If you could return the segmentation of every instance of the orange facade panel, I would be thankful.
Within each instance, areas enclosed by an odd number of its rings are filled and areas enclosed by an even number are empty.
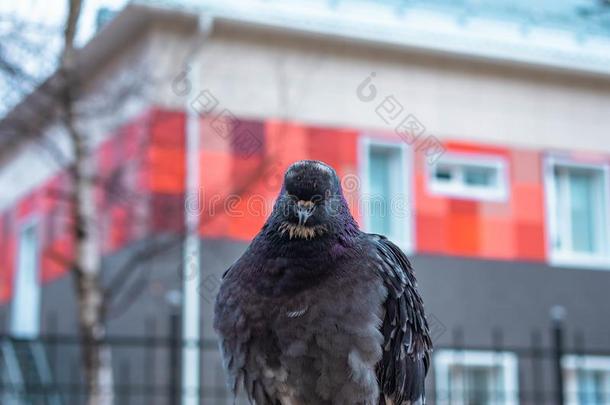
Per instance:
[[[213,120],[209,120],[204,123],[206,130],[202,135],[203,139],[202,164],[201,174],[205,212],[201,218],[201,228],[202,236],[243,240],[250,240],[260,229],[271,211],[274,200],[279,192],[283,179],[283,173],[292,162],[303,159],[316,159],[323,160],[335,167],[340,176],[355,173],[357,169],[357,139],[358,135],[356,131],[318,128],[311,128],[295,123],[269,120],[263,124],[248,120],[239,121],[231,127],[223,126],[223,132],[219,132],[213,128]],[[234,145],[235,140],[244,140],[238,133],[246,133],[257,141],[248,143],[255,146],[244,155],[244,149]]]
[[[203,116],[201,120],[200,178],[201,187],[196,196],[188,196],[186,208],[197,210],[200,220],[200,234],[204,237],[248,241],[259,231],[270,212],[283,180],[283,173],[290,164],[300,159],[318,159],[332,165],[342,179],[360,174],[358,158],[361,133],[353,129],[325,128],[275,120],[225,119]],[[448,153],[499,156],[506,162],[509,193],[506,199],[495,201],[460,198],[431,192],[429,186],[430,165],[423,152],[413,150],[409,163],[413,185],[415,251],[422,253],[497,259],[542,261],[546,259],[542,152],[506,148],[451,141],[445,144]],[[185,203],[185,113],[154,108],[119,129],[101,145],[96,157],[104,187],[100,189],[99,202],[104,208],[100,219],[105,253],[113,252],[149,232],[183,232]],[[60,174],[21,200],[1,216],[0,302],[10,296],[18,232],[23,223],[34,216],[41,218],[42,262],[41,279],[46,282],[65,274],[66,268],[59,258],[69,257],[71,252],[69,203],[59,197],[70,189],[67,176]],[[361,188],[346,190],[346,196],[357,219]],[[129,198],[114,196],[126,190],[132,193]],[[144,229],[138,221],[146,221]]]
[[[510,150],[506,148],[476,145],[456,142],[447,142],[445,146],[448,154],[470,156],[494,156],[502,158],[507,163],[508,195],[505,200],[495,201],[479,200],[469,197],[460,198],[431,192],[429,186],[429,168],[421,155],[415,153],[415,201],[417,220],[417,250],[426,253],[445,254],[496,259],[515,259],[541,261],[545,259],[545,249],[543,183],[541,172],[540,152]],[[429,235],[439,235],[439,231],[431,227],[446,229],[441,238]]]
[[[148,150],[148,182],[151,192],[170,193],[179,193],[184,192],[185,184],[185,151],[182,149],[174,149],[151,146]]]

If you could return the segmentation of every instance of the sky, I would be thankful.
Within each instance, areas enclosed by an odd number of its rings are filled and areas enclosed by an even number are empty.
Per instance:
[[[0,36],[11,38],[14,31],[14,26],[6,21],[16,21],[30,23],[44,28],[40,30],[29,27],[26,32],[21,32],[17,35],[26,39],[33,49],[27,50],[14,40],[1,44],[4,55],[31,75],[41,80],[55,70],[56,61],[62,46],[61,35],[66,15],[68,0],[0,0]],[[107,7],[113,10],[119,10],[129,1],[125,0],[84,0],[84,6],[79,24],[76,41],[77,46],[82,46],[92,37],[96,30],[96,21],[97,11],[102,7]],[[0,78],[0,118],[26,94],[32,91],[34,83],[30,81],[16,80],[10,76],[4,75]]]
[[[62,26],[64,21],[67,8],[68,0],[0,0],[0,15],[15,15],[20,18],[34,22],[50,26]],[[102,7],[108,7],[112,9],[120,9],[129,1],[125,0],[84,0],[84,7],[79,28],[78,39],[78,43],[82,45],[88,40],[95,31],[95,22],[97,10]]]

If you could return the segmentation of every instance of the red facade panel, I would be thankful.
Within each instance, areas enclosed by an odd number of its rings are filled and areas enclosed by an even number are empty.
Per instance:
[[[188,209],[196,210],[200,218],[200,232],[203,237],[249,241],[258,231],[269,214],[282,182],[284,170],[293,162],[302,159],[318,159],[332,165],[341,177],[358,174],[359,132],[351,129],[322,128],[275,120],[262,121],[241,119],[220,122],[214,117],[201,117],[201,188],[197,195],[187,198]],[[501,156],[508,164],[509,197],[504,201],[484,201],[451,197],[431,193],[428,186],[429,166],[423,153],[414,151],[411,163],[414,195],[415,250],[421,253],[512,260],[544,261],[546,257],[543,179],[541,152],[476,145],[468,143],[446,142],[447,152]],[[104,208],[100,223],[105,253],[115,251],[147,233],[184,231],[185,189],[185,113],[152,109],[120,129],[99,147],[97,158],[100,177],[105,183],[100,189],[99,202]],[[70,223],[67,176],[61,173],[23,198],[0,218],[0,302],[9,299],[15,261],[18,230],[27,219],[36,215],[39,219],[42,244],[41,281],[46,282],[66,274],[65,260],[71,256]],[[347,191],[347,201],[356,202],[360,197],[358,187]],[[358,204],[351,205],[357,219]]]
[[[543,182],[540,169],[541,165],[539,152],[525,151],[452,142],[446,142],[447,153],[492,156],[502,157],[507,162],[508,172],[508,197],[506,201],[484,201],[472,199],[464,199],[432,194],[428,187],[428,171],[425,160],[416,154],[415,160],[416,170],[415,193],[417,217],[417,250],[423,253],[445,254],[496,259],[544,261],[545,257]],[[438,235],[439,231],[430,227],[446,229],[440,237],[433,237],[428,234]]]

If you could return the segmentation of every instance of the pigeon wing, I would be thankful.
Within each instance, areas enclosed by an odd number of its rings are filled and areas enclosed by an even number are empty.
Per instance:
[[[418,292],[415,276],[409,260],[397,246],[383,236],[371,234],[377,262],[375,266],[378,270],[389,293],[384,304],[384,314],[381,329],[384,338],[383,355],[377,366],[377,374],[381,392],[380,405],[403,405],[424,399],[424,391],[425,377],[429,368],[432,345],[422,299]]]
[[[250,402],[259,405],[280,405],[281,403],[278,395],[265,372],[268,364],[260,364],[261,358],[265,358],[266,353],[277,352],[277,348],[273,347],[262,348],[255,345],[253,336],[261,333],[260,326],[256,319],[253,319],[252,314],[259,312],[253,305],[248,288],[243,288],[243,281],[239,276],[238,262],[223,274],[223,282],[216,301],[214,318],[214,325],[219,335],[219,344],[223,359],[223,363],[229,378],[229,387],[236,397],[243,387]],[[266,339],[267,345],[274,345],[273,339]]]

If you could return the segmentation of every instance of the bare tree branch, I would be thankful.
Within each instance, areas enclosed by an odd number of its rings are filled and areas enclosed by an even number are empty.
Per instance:
[[[147,264],[173,249],[181,246],[184,240],[184,235],[177,235],[171,237],[167,240],[159,242],[148,242],[145,247],[141,248],[136,252],[131,254],[127,261],[119,267],[105,289],[108,308],[107,316],[114,318],[125,312],[135,301],[140,296],[134,292],[142,293],[149,283],[150,277],[150,271],[143,269]],[[137,272],[138,268],[143,270]]]

